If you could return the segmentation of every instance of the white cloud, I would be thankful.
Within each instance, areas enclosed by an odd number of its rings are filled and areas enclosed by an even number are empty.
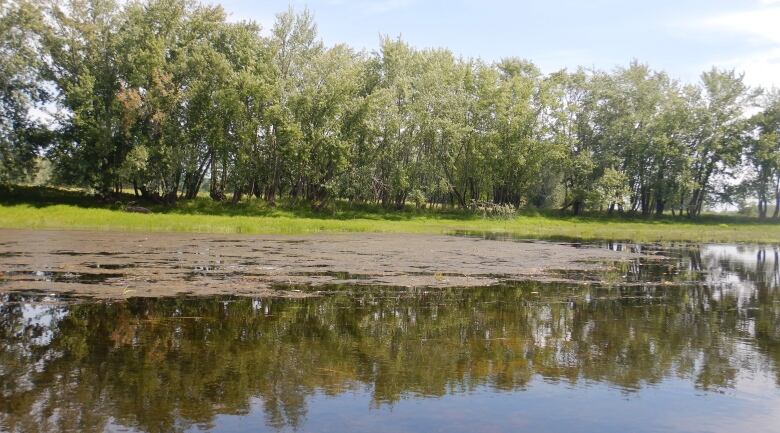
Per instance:
[[[780,47],[768,50],[730,59],[724,59],[717,62],[717,66],[731,68],[745,73],[745,82],[753,86],[761,86],[769,88],[774,87],[780,87]]]
[[[745,79],[748,84],[767,87],[780,86],[780,6],[772,6],[780,3],[780,0],[758,0],[759,6],[752,9],[714,15],[690,23],[689,27],[707,33],[729,34],[735,37],[743,37],[745,42],[745,55],[728,58],[714,59],[713,63],[718,67],[732,68],[745,73]]]
[[[780,7],[761,7],[756,9],[729,13],[712,16],[702,20],[697,24],[705,29],[730,32],[752,36],[756,42],[768,42],[780,44]],[[769,5],[776,3],[780,3],[780,0],[764,0],[763,3]]]

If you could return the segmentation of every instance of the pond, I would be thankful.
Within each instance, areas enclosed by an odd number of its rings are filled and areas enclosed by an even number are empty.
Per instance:
[[[666,247],[606,244],[601,248],[642,253],[608,271],[587,269],[565,271],[567,282],[507,281],[487,287],[410,288],[330,284],[315,297],[177,296],[98,300],[76,296],[7,292],[0,295],[0,430],[11,432],[166,432],[170,431],[267,432],[570,432],[780,432],[780,248],[769,246],[687,245]]]

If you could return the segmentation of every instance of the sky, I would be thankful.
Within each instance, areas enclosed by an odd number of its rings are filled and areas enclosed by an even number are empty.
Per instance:
[[[298,11],[308,8],[314,14],[322,40],[327,44],[345,43],[357,49],[377,50],[380,36],[400,37],[415,48],[447,48],[457,55],[495,61],[508,57],[519,57],[531,60],[547,73],[564,68],[575,69],[579,66],[607,70],[626,65],[635,59],[685,82],[697,82],[700,73],[714,66],[745,72],[745,82],[753,86],[780,87],[780,0],[448,0],[209,0],[223,6],[233,21],[254,20],[267,30],[273,25],[275,15],[291,6]]]

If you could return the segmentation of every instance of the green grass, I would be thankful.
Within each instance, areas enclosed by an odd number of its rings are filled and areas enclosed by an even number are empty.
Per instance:
[[[596,240],[604,239],[643,242],[741,242],[780,243],[780,224],[748,217],[708,215],[694,221],[669,217],[647,219],[635,217],[592,215],[581,217],[563,217],[554,212],[539,214],[526,214],[510,219],[486,219],[459,211],[421,210],[386,211],[372,206],[354,206],[340,202],[338,210],[315,212],[307,206],[291,206],[269,207],[260,200],[249,200],[234,206],[200,198],[169,207],[152,206],[153,214],[125,213],[117,203],[102,204],[80,192],[53,188],[7,187],[0,190],[0,227],[31,229],[89,229],[98,230],[274,234],[298,234],[324,232],[450,233],[455,231],[500,233],[523,238]],[[126,202],[133,199],[127,195]]]

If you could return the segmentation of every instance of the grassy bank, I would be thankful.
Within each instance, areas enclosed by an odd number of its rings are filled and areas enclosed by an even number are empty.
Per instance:
[[[341,205],[338,210],[315,212],[306,206],[269,207],[261,201],[247,201],[234,206],[201,199],[180,203],[173,207],[152,206],[153,214],[126,213],[118,203],[100,203],[80,192],[46,188],[16,188],[0,190],[0,227],[34,229],[85,229],[104,230],[274,234],[296,234],[324,232],[448,233],[456,231],[505,233],[524,238],[575,238],[585,240],[605,239],[644,242],[690,241],[695,242],[747,242],[780,243],[780,224],[735,216],[705,216],[695,221],[670,217],[651,219],[621,216],[609,217],[593,215],[582,217],[563,217],[556,214],[528,214],[509,219],[487,219],[455,211],[384,211],[374,207]]]

